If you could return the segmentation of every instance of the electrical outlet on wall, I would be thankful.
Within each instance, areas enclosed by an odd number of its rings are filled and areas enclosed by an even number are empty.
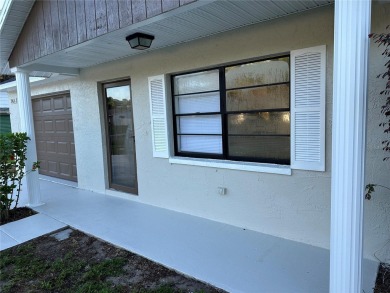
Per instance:
[[[222,187],[218,187],[218,194],[221,195],[226,195],[227,189],[228,188]]]

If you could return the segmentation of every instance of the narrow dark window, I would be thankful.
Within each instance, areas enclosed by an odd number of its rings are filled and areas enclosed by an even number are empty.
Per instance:
[[[136,156],[135,143],[135,135],[133,123],[133,112],[130,81],[129,79],[124,81],[113,82],[103,84],[103,88],[106,122],[107,146],[107,155],[109,171],[109,188],[135,194],[138,192],[137,181]]]
[[[175,143],[175,155],[182,156],[210,158],[244,161],[284,164],[290,164],[290,73],[289,56],[280,57],[230,66],[226,66],[210,70],[172,76]]]

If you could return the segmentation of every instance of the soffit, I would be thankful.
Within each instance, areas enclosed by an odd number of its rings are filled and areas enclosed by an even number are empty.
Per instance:
[[[118,59],[135,55],[186,42],[249,25],[270,20],[281,17],[332,4],[334,0],[274,1],[248,1],[226,0],[208,1],[201,0],[199,4],[193,8],[175,13],[160,16],[113,32],[56,53],[46,56],[26,65],[31,70],[44,71],[48,72],[51,67],[51,72],[55,72],[72,74],[72,70],[67,69],[85,68]],[[131,50],[124,38],[133,32],[144,32],[155,36],[151,49],[144,51]]]
[[[8,59],[13,49],[26,20],[35,1],[36,0],[25,0],[21,1],[9,0],[3,0],[4,4],[2,9],[0,12],[0,73],[8,73]]]

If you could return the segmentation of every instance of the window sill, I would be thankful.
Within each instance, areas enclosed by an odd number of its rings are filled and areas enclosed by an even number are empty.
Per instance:
[[[271,164],[262,163],[244,162],[224,160],[206,159],[197,158],[181,157],[169,157],[169,163],[174,164],[187,165],[208,167],[224,169],[239,170],[252,172],[267,173],[279,174],[286,175],[291,175],[291,170],[290,166]]]

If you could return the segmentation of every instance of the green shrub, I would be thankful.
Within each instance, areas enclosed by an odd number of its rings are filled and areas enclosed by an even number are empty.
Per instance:
[[[27,172],[34,171],[39,167],[39,162],[34,162],[31,168],[27,171],[25,171],[25,164],[27,149],[27,141],[30,139],[26,133],[9,133],[7,134],[0,134],[0,197],[1,221],[8,219],[10,210],[16,208],[18,204],[22,183],[22,179]]]

